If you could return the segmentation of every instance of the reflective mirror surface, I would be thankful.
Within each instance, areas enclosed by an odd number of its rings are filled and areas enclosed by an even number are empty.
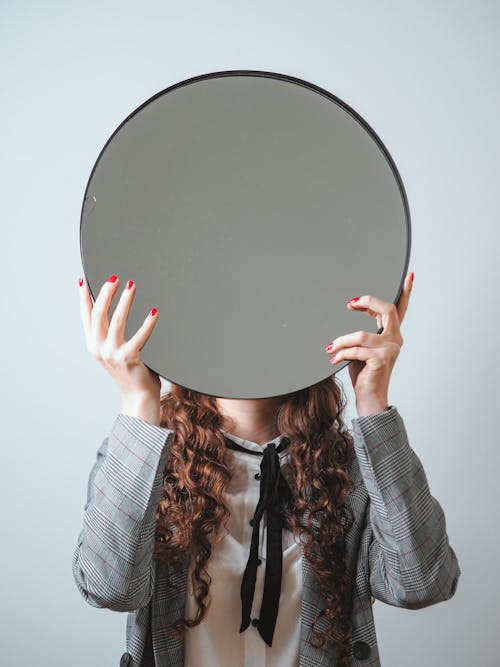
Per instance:
[[[333,366],[323,348],[335,337],[359,330],[379,332],[375,318],[346,309],[348,299],[368,293],[397,304],[408,265],[410,250],[410,214],[404,188],[394,162],[375,131],[345,102],[318,86],[290,76],[268,72],[239,70],[206,74],[177,83],[149,99],[122,122],[100,152],[88,182],[82,207],[80,238],[83,267],[94,299],[110,274],[117,273],[121,283],[111,309],[112,314],[129,277],[138,284],[128,322],[126,339],[136,332],[153,306],[159,309],[157,324],[140,355],[145,364],[165,379],[207,394],[235,398],[261,398],[289,393],[318,382],[347,365],[345,361]]]

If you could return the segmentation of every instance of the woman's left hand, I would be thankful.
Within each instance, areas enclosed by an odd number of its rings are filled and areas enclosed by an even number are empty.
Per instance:
[[[405,279],[403,290],[397,305],[370,295],[365,295],[347,303],[347,307],[366,312],[377,319],[378,327],[384,327],[380,334],[359,331],[336,338],[324,349],[328,353],[335,353],[331,363],[337,363],[343,360],[351,360],[348,367],[356,398],[356,405],[359,416],[385,411],[388,407],[388,387],[391,374],[403,343],[400,327],[407,309],[413,281],[413,273],[408,273]]]

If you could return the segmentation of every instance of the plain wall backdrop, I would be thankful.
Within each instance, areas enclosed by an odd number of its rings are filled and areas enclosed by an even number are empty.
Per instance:
[[[492,1],[349,2],[260,0],[223,2],[21,1],[0,4],[1,106],[2,331],[1,572],[2,607],[0,663],[8,667],[107,667],[118,664],[125,647],[125,614],[90,607],[80,595],[72,578],[71,559],[82,523],[88,476],[99,445],[110,430],[122,403],[115,382],[87,352],[79,310],[78,278],[82,273],[79,242],[80,207],[90,171],[104,143],[124,118],[150,96],[178,81],[207,72],[234,69],[270,70],[302,78],[329,90],[354,108],[375,129],[396,162],[407,192],[412,220],[411,270],[415,272],[414,288],[402,329],[404,344],[392,375],[389,398],[404,418],[411,445],[424,463],[431,491],[444,508],[449,538],[463,571],[454,599],[414,612],[375,602],[374,611],[383,667],[498,666],[499,514],[499,319],[498,272],[500,185],[500,5]],[[347,366],[338,376],[350,397],[348,420],[356,414]]]

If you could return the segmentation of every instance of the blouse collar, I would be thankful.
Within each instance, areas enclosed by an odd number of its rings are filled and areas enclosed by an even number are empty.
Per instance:
[[[240,437],[225,430],[221,428],[220,431],[225,435],[233,440],[238,444],[242,446],[257,452],[263,452],[263,451],[268,443],[272,442],[278,445],[283,436],[281,434],[263,444],[259,444],[249,440]]]

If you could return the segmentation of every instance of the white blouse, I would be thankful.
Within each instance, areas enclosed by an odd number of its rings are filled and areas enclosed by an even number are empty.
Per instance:
[[[239,632],[242,610],[240,592],[242,577],[248,560],[253,526],[249,523],[254,514],[260,495],[260,481],[253,476],[259,472],[262,457],[228,449],[232,475],[225,492],[225,501],[230,512],[226,533],[223,539],[212,548],[212,554],[207,564],[207,571],[212,578],[209,595],[211,602],[204,620],[197,626],[185,630],[184,667],[281,667],[299,667],[300,616],[302,596],[301,553],[300,544],[291,531],[283,528],[283,542],[282,585],[278,615],[271,648],[266,644],[252,623],[243,633]],[[251,618],[258,618],[262,599],[266,561],[267,513],[265,511],[260,524],[259,545],[259,554],[262,564],[258,566]],[[191,579],[193,561],[188,569],[186,608],[187,617],[194,617],[196,608]],[[256,451],[263,451],[265,446],[246,440],[221,429],[222,433],[246,448]],[[286,469],[288,453],[286,449],[278,454],[282,471]],[[277,436],[272,442],[278,444],[283,436]]]

